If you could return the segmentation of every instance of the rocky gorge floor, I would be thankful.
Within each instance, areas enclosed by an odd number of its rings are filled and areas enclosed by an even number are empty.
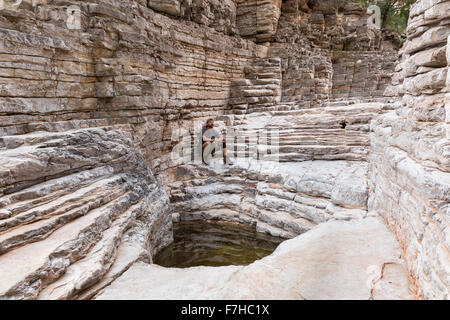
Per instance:
[[[0,271],[14,276],[2,282],[2,298],[77,299],[97,298],[102,299],[197,299],[206,298],[229,299],[256,299],[265,298],[288,299],[401,299],[413,297],[397,244],[376,213],[368,211],[368,165],[366,161],[326,160],[279,162],[236,157],[234,165],[224,165],[220,158],[213,160],[210,166],[199,164],[185,164],[177,168],[176,181],[166,186],[167,198],[150,173],[138,169],[140,158],[133,150],[126,134],[105,128],[51,134],[41,133],[1,138],[3,159],[8,159],[8,178],[18,184],[27,183],[22,176],[33,171],[39,181],[41,171],[33,169],[41,165],[55,172],[55,178],[22,189],[20,193],[2,197],[1,242]],[[204,267],[182,269],[164,268],[151,264],[153,254],[170,242],[169,220],[219,220],[250,226],[258,231],[287,239],[273,254],[248,266]],[[81,140],[87,147],[74,153],[70,143]],[[28,148],[29,159],[20,159],[15,156],[23,148]],[[68,168],[64,164],[69,157],[78,158],[79,169],[72,163]],[[67,182],[79,179],[81,188],[71,189]],[[154,187],[147,183],[140,185],[137,181],[153,181]],[[111,151],[105,153],[97,146],[103,146]],[[264,284],[255,288],[253,283],[260,283],[261,278]],[[160,215],[147,215],[147,209]],[[122,287],[139,288],[130,292]],[[371,277],[377,281],[368,286]],[[33,154],[39,159],[52,159],[36,161]]]
[[[293,239],[285,241],[270,255],[247,266],[167,268],[141,262],[137,263],[111,284],[96,295],[94,299],[184,299],[188,300],[203,299],[323,299],[413,299],[409,289],[410,285],[401,258],[401,251],[392,233],[388,231],[379,218],[370,217],[352,221],[332,221],[324,223]]]
[[[401,257],[401,251],[392,233],[388,230],[376,212],[368,212],[368,165],[367,161],[326,160],[279,162],[240,158],[235,159],[233,166],[223,164],[219,155],[209,166],[202,164],[188,164],[177,167],[176,182],[167,185],[174,221],[187,221],[204,220],[223,221],[251,226],[257,231],[292,240],[285,240],[274,253],[247,266],[165,268],[154,264],[136,263],[121,276],[97,294],[94,299],[325,299],[414,299],[414,292]]]

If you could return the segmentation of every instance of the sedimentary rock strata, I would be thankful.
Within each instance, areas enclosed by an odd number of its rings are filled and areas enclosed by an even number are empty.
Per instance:
[[[189,165],[178,167],[176,181],[168,186],[175,220],[191,220],[202,219],[234,222],[254,227],[259,231],[286,238],[291,238],[304,232],[323,222],[336,219],[340,220],[361,219],[367,216],[367,164],[363,162],[350,163],[343,161],[320,161],[278,164],[269,161],[265,162],[240,162],[231,168],[225,167],[219,163],[213,163],[210,168]]]
[[[133,243],[135,254],[128,263],[141,258],[152,260],[150,256],[172,241],[168,198],[144,163],[142,156],[136,150],[128,131],[109,128],[93,128],[59,133],[38,133],[16,136],[5,136],[1,137],[0,210],[0,270],[2,277],[0,284],[0,297],[11,299],[37,298],[41,290],[60,277],[64,285],[58,282],[58,292],[64,291],[63,298],[71,298],[103,277],[114,262],[118,251],[129,242]]]
[[[170,0],[24,1],[18,6],[0,9],[0,274],[0,299],[88,299],[107,288],[100,297],[132,298],[167,297],[164,287],[150,293],[143,286],[141,295],[115,291],[146,272],[144,285],[176,274],[182,283],[190,285],[200,270],[209,280],[198,286],[196,299],[205,294],[203,284],[213,283],[215,298],[269,298],[262,289],[280,293],[278,298],[410,298],[398,248],[381,223],[382,218],[397,237],[416,293],[426,298],[448,298],[449,278],[448,235],[449,153],[449,88],[448,1],[438,0],[420,1],[412,7],[407,39],[396,65],[397,45],[387,32],[367,26],[368,13],[356,3],[338,4],[334,1],[266,0]],[[265,260],[246,267],[188,270],[165,270],[151,265],[152,256],[172,240],[172,219],[203,219],[224,220],[252,226],[259,231],[293,239]],[[199,155],[198,125],[213,117],[219,127],[235,134],[227,143],[236,165],[227,167],[214,161],[210,168],[192,160]],[[270,275],[285,260],[289,262],[274,283],[266,283],[259,291],[247,285],[252,272]],[[322,267],[338,261],[344,268],[336,270],[317,269],[317,260],[299,263],[305,253],[320,260]],[[375,285],[366,287],[366,269],[372,265],[381,270]],[[313,282],[324,278],[332,284],[328,289]],[[242,283],[242,297],[230,287],[237,282]],[[230,271],[236,271],[236,280],[222,277]],[[355,258],[366,244],[371,248]],[[346,235],[337,246],[336,240],[341,233]],[[282,286],[298,281],[300,286]],[[190,152],[180,157],[179,149]]]
[[[344,160],[365,161],[368,157],[370,145],[369,141],[370,121],[380,115],[394,108],[390,103],[375,102],[337,101],[324,103],[321,107],[310,108],[302,102],[296,103],[280,104],[275,108],[270,108],[264,112],[251,114],[243,118],[235,116],[235,121],[239,121],[236,126],[243,136],[257,137],[257,147],[249,148],[248,153],[250,157],[263,160],[271,159],[283,162],[290,162],[316,160]],[[277,141],[276,145],[272,146],[264,140],[265,136],[273,134]],[[235,149],[241,146],[237,140]],[[261,153],[257,148],[263,149]],[[271,151],[270,155],[267,150]]]
[[[236,17],[239,34],[243,37],[258,42],[262,42],[271,41],[275,35],[278,25],[278,21],[281,11],[282,0],[236,0],[237,10]]]
[[[449,1],[419,1],[412,7],[408,29],[408,39],[402,50],[402,54],[398,68],[400,75],[396,80],[393,92],[403,96],[401,107],[375,120],[372,124],[370,167],[370,193],[369,208],[376,211],[386,219],[390,227],[396,234],[402,247],[410,274],[422,295],[427,298],[448,299],[450,286],[449,271],[450,261],[448,235],[450,180],[450,140],[448,124],[449,106],[448,91],[449,47],[447,38],[450,32]]]

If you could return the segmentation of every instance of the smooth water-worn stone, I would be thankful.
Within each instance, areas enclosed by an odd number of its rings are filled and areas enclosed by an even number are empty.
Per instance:
[[[99,294],[95,299],[274,299],[371,299],[382,298],[411,299],[408,289],[408,282],[406,273],[400,257],[400,250],[393,236],[378,218],[369,218],[350,222],[333,221],[325,223],[302,235],[282,243],[273,254],[246,266],[174,268],[165,268],[155,265],[137,263]],[[177,281],[170,281],[176,277]],[[395,267],[395,272],[390,271]]]
[[[90,3],[83,1],[23,1],[19,7],[0,10],[0,265],[0,295],[4,298],[74,299],[92,297],[138,261],[152,262],[152,256],[171,241],[171,220],[213,219],[239,223],[282,238],[292,238],[338,219],[354,225],[368,216],[382,216],[397,236],[417,291],[425,298],[448,298],[448,174],[450,166],[448,134],[449,73],[448,69],[448,0],[421,0],[412,6],[406,41],[398,64],[394,64],[398,47],[389,31],[368,29],[366,9],[351,1],[337,8],[336,1],[226,0],[101,0]],[[258,142],[250,146],[245,138],[229,144],[230,155],[236,146],[236,166],[192,164],[176,151],[190,138],[198,142],[196,135],[206,118],[214,118],[221,129],[236,130],[240,136]],[[388,280],[400,274],[397,264],[386,264],[381,273],[384,279],[372,288],[373,297],[402,297],[393,290],[377,293],[392,282],[399,288],[404,280]],[[382,96],[394,73],[392,85],[388,90],[390,100]],[[351,286],[351,280],[340,274],[337,278]],[[300,276],[291,271],[284,281]],[[210,282],[225,283],[213,274]]]
[[[169,243],[172,236],[169,232],[171,220],[168,199],[149,169],[145,166],[142,156],[135,149],[129,133],[111,128],[92,128],[61,133],[41,133],[27,136],[3,137],[8,143],[0,151],[0,158],[3,163],[0,182],[0,204],[3,214],[0,220],[0,275],[0,297],[4,299],[63,298],[72,298],[93,284],[101,280],[115,261],[117,249],[129,232],[140,233],[140,237],[134,237],[134,247],[147,252],[147,257]],[[150,233],[157,231],[162,234],[149,242]]]

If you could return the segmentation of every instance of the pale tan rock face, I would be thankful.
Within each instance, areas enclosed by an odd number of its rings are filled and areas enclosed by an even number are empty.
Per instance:
[[[265,42],[273,40],[274,37],[277,30],[278,22],[281,12],[282,0],[236,0],[237,11],[236,15],[238,32],[242,37],[250,39],[257,42]]]
[[[207,169],[200,165],[185,165],[178,168],[176,178],[177,182],[168,185],[168,193],[171,199],[171,206],[178,220],[220,220],[252,226],[258,231],[285,238],[292,238],[309,230],[321,223],[331,220],[342,220],[361,219],[367,216],[367,184],[366,180],[367,166],[366,162],[322,161],[293,162],[278,164],[273,162],[237,161],[236,165],[230,168],[219,163],[212,163],[211,168]]]
[[[232,2],[208,1],[210,11],[201,11],[202,2],[194,2],[192,16],[180,21],[148,9],[146,1],[102,1],[95,3],[77,2],[81,20],[77,30],[76,15],[68,28],[68,2],[57,2],[35,7],[25,4],[16,11],[4,10],[0,12],[1,53],[0,82],[0,265],[1,278],[0,297],[8,299],[70,299],[90,295],[113,280],[137,260],[151,261],[152,255],[171,241],[171,214],[167,195],[149,170],[162,171],[171,166],[165,160],[172,145],[170,128],[181,118],[190,119],[220,114],[227,106],[230,81],[242,77],[244,67],[254,58],[263,56],[265,49],[249,41],[225,35],[234,33],[232,20],[224,21],[234,11]]]
[[[386,219],[391,230],[395,232],[404,253],[409,272],[419,290],[419,295],[429,299],[449,299],[450,281],[449,275],[450,265],[448,225],[449,221],[450,169],[450,139],[448,125],[449,90],[446,84],[448,77],[448,37],[450,33],[449,1],[430,0],[416,2],[411,9],[408,30],[408,38],[403,48],[398,70],[402,75],[396,80],[397,92],[402,98],[403,105],[395,111],[376,119],[372,123],[369,188],[369,210],[375,210]]]
[[[236,25],[236,5],[234,0],[152,0],[148,0],[148,7],[153,9],[153,10],[177,17],[181,17],[187,20],[193,21],[201,25],[211,27],[222,33],[229,34],[234,34],[237,32]]]
[[[142,263],[136,264],[99,294],[95,299],[266,299],[411,299],[408,289],[408,281],[400,256],[400,250],[393,236],[376,217],[350,222],[335,221],[325,223],[306,233],[291,240],[283,242],[274,253],[247,266],[209,267],[196,267],[184,269],[168,268]],[[176,277],[177,281],[170,281]]]
[[[26,135],[2,136],[0,154],[0,213],[0,298],[5,299],[37,299],[42,289],[64,274],[64,288],[59,285],[60,298],[72,298],[102,278],[114,263],[118,249],[127,246],[128,241],[133,243],[137,255],[129,256],[128,263],[140,258],[151,259],[151,255],[170,243],[172,236],[170,232],[171,218],[167,196],[146,166],[141,154],[136,151],[129,131],[125,127],[121,130],[103,127],[53,133],[42,132]],[[74,269],[77,273],[67,282]]]
[[[0,298],[76,299],[94,297],[137,261],[151,262],[152,255],[171,241],[172,215],[181,219],[220,219],[253,226],[259,231],[290,238],[327,224],[321,231],[298,241],[285,258],[293,263],[279,280],[288,283],[290,278],[307,284],[299,294],[279,289],[280,297],[347,297],[370,298],[370,292],[362,285],[364,260],[353,256],[361,247],[343,248],[355,239],[349,234],[335,259],[349,259],[344,270],[355,261],[359,278],[353,283],[348,274],[325,270],[314,274],[314,260],[300,266],[310,276],[334,275],[331,290],[313,291],[313,284],[294,271],[298,264],[290,259],[304,253],[320,237],[353,228],[387,239],[385,231],[373,230],[362,222],[378,214],[388,221],[403,247],[409,273],[426,298],[448,298],[448,171],[450,167],[448,125],[450,117],[449,89],[448,1],[420,1],[413,7],[407,40],[393,84],[392,94],[404,94],[404,106],[398,109],[400,100],[388,104],[382,94],[394,69],[395,45],[386,34],[368,29],[366,12],[358,4],[346,4],[338,13],[334,1],[260,0],[164,0],[36,1],[25,1],[17,8],[0,10],[0,276]],[[195,136],[193,126],[209,117],[245,133],[261,134],[268,129],[279,130],[279,148],[255,162],[238,153],[235,167],[183,164],[171,151],[180,145],[174,134],[180,128]],[[363,257],[386,262],[380,274],[384,277],[372,289],[372,297],[404,297],[405,282],[398,262],[390,264],[375,247]],[[265,292],[243,288],[240,294],[229,288],[217,297],[267,297]],[[258,262],[255,267],[238,268],[243,280],[253,268],[274,277],[265,288],[272,290],[278,278]],[[207,269],[212,286],[232,284],[213,269]],[[187,286],[196,274],[181,270],[176,272]],[[171,278],[174,270],[157,271]],[[389,277],[395,278],[395,289],[389,286]],[[384,241],[380,247],[392,252]],[[145,271],[149,266],[135,265]],[[277,268],[278,254],[272,265]]]

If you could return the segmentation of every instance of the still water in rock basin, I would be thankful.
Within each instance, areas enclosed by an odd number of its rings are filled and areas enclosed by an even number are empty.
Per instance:
[[[158,254],[154,259],[154,263],[166,267],[172,267],[183,268],[195,266],[215,266],[238,265],[247,265],[272,253],[281,242],[286,239],[283,239],[260,233],[251,228],[244,227],[227,224],[198,221],[185,221],[174,224],[174,242]]]

